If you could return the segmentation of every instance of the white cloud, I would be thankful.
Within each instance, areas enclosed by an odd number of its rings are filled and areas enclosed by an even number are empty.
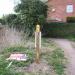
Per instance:
[[[15,12],[13,11],[14,5],[14,0],[0,0],[0,18],[3,14],[7,14]]]

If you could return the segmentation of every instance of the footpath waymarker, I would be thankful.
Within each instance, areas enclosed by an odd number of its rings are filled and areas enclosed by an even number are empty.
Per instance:
[[[36,25],[35,38],[35,43],[36,55],[36,63],[39,63],[40,59],[40,55],[41,43],[41,36],[40,25]]]

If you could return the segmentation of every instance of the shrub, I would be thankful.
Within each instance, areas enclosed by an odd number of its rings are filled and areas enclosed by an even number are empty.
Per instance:
[[[50,37],[62,37],[60,38],[64,37],[68,37],[73,36],[75,35],[75,23],[46,23],[43,27],[42,31],[43,35],[43,36]]]
[[[75,23],[75,17],[67,17],[67,22],[70,23]]]

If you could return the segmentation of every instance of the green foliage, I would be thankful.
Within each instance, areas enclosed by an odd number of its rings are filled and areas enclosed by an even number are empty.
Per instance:
[[[67,17],[67,22],[70,23],[75,23],[75,17]]]
[[[0,75],[35,75],[33,74],[29,72],[30,73],[26,72],[25,73],[21,72],[18,72],[18,73],[14,71],[14,73],[12,68],[10,69],[11,68],[6,68],[9,63],[10,62],[5,61],[7,60],[1,59],[0,60]]]
[[[3,26],[5,23],[4,19],[1,18],[0,21],[0,22]]]
[[[5,52],[0,53],[0,74],[3,75],[43,75],[41,74],[46,75],[50,75],[50,71],[48,74],[47,70],[45,73],[43,70],[43,73],[40,69],[40,72],[36,72],[36,70],[34,74],[34,72],[30,72],[26,70],[24,71],[26,72],[23,72],[24,68],[23,71],[21,68],[22,72],[23,73],[15,73],[15,70],[17,72],[20,68],[25,67],[27,67],[27,69],[32,62],[33,62],[34,58],[34,52],[36,52],[31,49],[20,46],[15,47],[17,46],[14,47],[5,48],[4,51]],[[41,57],[43,63],[44,60],[44,64],[46,60],[48,64],[48,66],[52,67],[50,66],[52,65],[54,70],[57,74],[58,75],[63,75],[64,71],[64,66],[65,68],[64,64],[64,60],[65,60],[64,56],[64,52],[59,48],[57,48],[54,42],[47,38],[43,38],[45,39],[42,39],[42,44],[43,42],[42,46],[45,47],[40,51],[42,51],[41,54],[42,52]],[[6,61],[6,57],[7,59],[11,53],[17,53],[15,52],[22,53],[26,53],[28,55],[29,59],[29,60],[25,62],[21,62],[13,61],[12,66],[11,64],[10,68],[6,69],[6,68],[10,61]],[[53,50],[51,53],[51,48]],[[16,69],[17,66],[17,71]],[[51,69],[50,67],[50,69],[49,72]],[[48,49],[50,50],[47,50]]]
[[[3,19],[5,24],[8,25],[10,26],[8,27],[12,27],[13,26],[14,27],[15,22],[17,18],[17,15],[15,14],[9,14],[2,17],[2,19]]]
[[[75,36],[71,36],[67,38],[70,39],[68,40],[75,41]]]
[[[20,2],[15,8],[15,11],[20,14],[17,15],[19,15],[21,20],[23,24],[21,24],[25,26],[23,26],[25,30],[26,31],[27,31],[31,34],[34,30],[36,24],[38,23],[42,25],[44,24],[46,18],[47,12],[47,5],[44,5],[46,4],[39,0],[21,0],[21,4]]]
[[[58,74],[56,75],[64,75],[65,64],[65,60],[64,53],[62,50],[57,48],[56,50],[55,48],[55,50],[51,52],[51,55],[49,52],[45,54],[43,54],[45,59],[47,60],[49,65],[53,66],[54,71]]]
[[[64,63],[64,58],[65,60],[64,56],[64,52],[60,49],[57,49],[53,51],[51,55],[51,63],[55,71],[58,75],[63,75],[64,73],[64,66],[65,68]]]
[[[20,62],[16,61],[13,61],[13,65],[20,67],[28,66],[29,65],[34,61],[34,57],[35,55],[32,50],[30,50],[27,48],[20,46],[22,47],[13,47],[7,48],[5,49],[3,54],[4,54],[6,58],[9,54],[14,53],[18,53],[16,52],[20,53],[24,53],[27,54],[28,58],[28,59],[29,60]]]
[[[48,36],[51,37],[58,37],[63,38],[73,36],[75,35],[75,23],[58,23],[54,22],[56,23],[48,23],[43,26],[43,30],[42,31],[43,35],[47,36],[48,38]]]
[[[11,28],[12,26],[17,28],[19,30],[24,30],[24,31],[29,33],[29,35],[32,35],[33,31],[34,33],[35,26],[38,22],[41,26],[41,28],[44,23],[45,23],[47,14],[47,5],[41,1],[39,0],[20,0],[20,3],[16,5],[14,11],[15,9],[16,14],[10,14],[3,17],[3,19],[4,19],[6,24],[8,24]]]
[[[11,72],[9,68],[6,68],[9,62],[5,60],[3,56],[0,56],[0,75],[19,75],[17,73],[13,72]]]
[[[19,61],[14,61],[12,65],[15,65],[17,67],[27,67],[28,66],[33,62],[30,60],[26,61],[21,61],[17,62]]]
[[[43,42],[44,44],[47,44],[47,46],[46,45],[43,45],[45,47],[46,46],[47,48],[49,48],[49,50],[48,51],[46,50],[46,52],[43,51],[41,55],[42,58],[45,59],[48,62],[48,65],[50,65],[50,67],[52,66],[53,70],[56,72],[57,75],[66,75],[64,73],[66,67],[66,63],[67,61],[66,61],[66,58],[65,58],[64,51],[58,47],[57,46],[52,40],[46,38],[45,40],[43,39],[44,41]],[[50,49],[54,49],[52,51]],[[48,45],[50,45],[48,46]]]

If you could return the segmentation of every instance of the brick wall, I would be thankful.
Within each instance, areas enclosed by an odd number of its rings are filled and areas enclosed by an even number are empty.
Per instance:
[[[47,21],[54,20],[61,21],[65,22],[66,21],[66,17],[70,16],[68,17],[73,16],[75,16],[75,0],[48,0],[48,2],[47,2],[49,9],[48,7],[47,17]],[[73,5],[73,12],[71,13],[67,13],[66,10],[67,5],[68,5],[71,4]]]

